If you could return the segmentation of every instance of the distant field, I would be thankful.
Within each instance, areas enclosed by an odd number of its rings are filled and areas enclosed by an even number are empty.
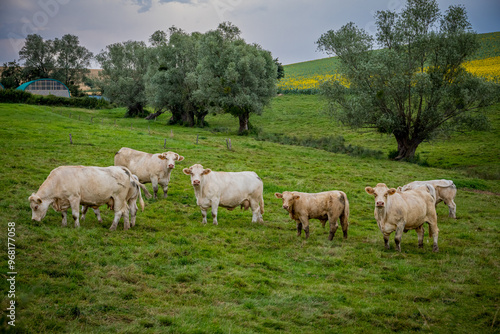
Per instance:
[[[297,91],[314,92],[319,88],[319,83],[334,76],[338,65],[338,59],[335,57],[321,59],[293,64],[283,66],[285,69],[285,78],[281,79],[278,85],[280,92],[284,93]],[[500,78],[500,32],[493,32],[495,33],[479,34],[481,45],[474,59],[465,64],[467,70],[476,74],[488,77],[496,76]]]
[[[421,153],[430,163],[431,167],[368,157],[357,157],[292,145],[285,145],[236,136],[237,120],[227,116],[209,116],[210,129],[196,129],[165,125],[170,115],[165,113],[155,121],[123,118],[124,109],[96,110],[0,103],[0,150],[2,157],[0,168],[0,224],[5,235],[0,240],[0,270],[4,273],[0,289],[8,292],[7,223],[15,222],[16,328],[8,327],[5,311],[0,318],[0,332],[29,333],[384,333],[392,332],[418,333],[499,333],[500,215],[500,180],[489,171],[499,165],[499,104],[488,110],[494,131],[488,133],[470,132],[451,137],[451,141],[423,145]],[[61,215],[50,209],[42,223],[32,222],[28,196],[37,190],[52,169],[62,165],[111,166],[115,151],[124,146],[150,152],[175,151],[186,157],[173,171],[168,199],[147,200],[145,211],[138,213],[137,226],[127,231],[109,231],[113,213],[102,207],[104,224],[98,223],[92,212],[78,230],[70,217],[67,228],[61,228]],[[363,189],[382,181],[393,187],[418,179],[451,178],[457,185],[457,220],[447,218],[448,210],[442,203],[437,207],[440,253],[432,253],[427,228],[423,249],[418,249],[415,231],[403,235],[401,254],[395,251],[392,235],[390,251],[384,249],[382,236],[373,217],[374,200]],[[252,225],[250,212],[219,210],[219,225],[201,225],[201,215],[188,178],[180,170],[197,162],[216,171],[255,171],[264,181],[265,223]],[[384,151],[394,145],[392,138],[368,132],[345,131],[322,112],[322,103],[317,96],[279,96],[261,117],[252,116],[250,122],[265,132],[283,132],[298,136],[343,135],[348,142]],[[335,189],[345,191],[351,204],[349,238],[344,241],[338,231],[333,241],[328,241],[328,231],[317,221],[311,220],[311,238],[297,237],[295,226],[273,193],[287,190],[316,192]],[[0,299],[0,306],[6,311],[10,301],[5,292]],[[226,138],[232,138],[232,152],[226,148]]]

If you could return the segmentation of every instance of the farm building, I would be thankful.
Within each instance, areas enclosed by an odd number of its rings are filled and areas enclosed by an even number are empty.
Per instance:
[[[57,80],[53,79],[38,79],[33,81],[27,82],[18,87],[17,90],[21,90],[29,92],[33,94],[42,95],[52,95],[62,97],[70,97],[70,92],[67,86],[66,86],[61,82]]]

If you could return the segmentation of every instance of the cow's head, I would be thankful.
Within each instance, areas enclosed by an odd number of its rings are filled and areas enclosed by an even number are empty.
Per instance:
[[[293,194],[295,193],[286,191],[281,194],[282,193],[275,193],[275,197],[283,200],[283,208],[288,211],[290,212],[291,211],[293,207],[294,201],[300,198],[300,196],[299,195],[295,195]]]
[[[387,197],[392,195],[396,193],[396,189],[392,188],[389,189],[384,183],[379,183],[375,188],[369,187],[369,186],[365,188],[365,191],[369,194],[374,196],[375,198],[375,206],[380,209],[385,207],[387,202]]]
[[[175,161],[180,161],[184,160],[184,157],[174,152],[168,151],[170,152],[165,152],[158,155],[158,158],[162,160],[166,160],[167,169],[168,168],[172,169],[175,168]]]
[[[196,164],[188,168],[184,168],[183,170],[184,174],[189,175],[191,178],[191,182],[193,186],[200,186],[204,176],[205,175],[209,174],[211,171],[211,169],[204,169],[202,165],[198,164]]]
[[[48,201],[42,201],[42,200],[39,196],[34,193],[29,197],[30,205],[30,206],[32,210],[32,220],[39,222],[44,218],[47,212],[50,202]]]

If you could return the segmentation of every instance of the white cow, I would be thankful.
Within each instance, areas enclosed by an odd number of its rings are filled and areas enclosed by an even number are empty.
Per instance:
[[[131,227],[135,227],[136,217],[136,213],[138,210],[137,203],[137,199],[140,198],[141,211],[144,211],[144,202],[142,198],[141,189],[143,190],[147,198],[151,198],[151,195],[145,186],[139,182],[137,175],[131,175],[138,187],[134,187],[130,188],[128,196],[130,198],[129,202],[129,208],[131,216],[131,220],[130,223]],[[102,223],[102,219],[100,213],[99,207],[92,207],[92,208],[97,217],[99,223]],[[85,220],[85,216],[89,206],[82,206],[82,214],[80,218],[81,222]],[[110,206],[108,203],[108,207],[113,210],[112,202]]]
[[[415,229],[418,235],[418,244],[421,249],[423,246],[424,228],[423,224],[427,222],[429,226],[429,236],[433,238],[433,251],[438,252],[438,236],[437,217],[435,209],[435,192],[433,187],[429,185],[412,190],[400,192],[393,188],[389,189],[384,183],[380,183],[374,188],[366,186],[365,191],[369,194],[375,196],[375,206],[374,215],[379,228],[383,234],[386,248],[389,249],[389,237],[392,232],[396,231],[395,238],[396,247],[399,252],[401,251],[400,243],[403,232],[407,232],[408,230]]]
[[[456,187],[453,182],[454,181],[442,179],[440,180],[418,181],[412,182],[402,187],[398,188],[398,190],[405,191],[415,189],[424,186],[428,184],[435,188],[436,196],[436,200],[435,205],[443,201],[449,208],[449,217],[456,219],[456,205],[454,201],[457,191]]]
[[[114,161],[115,166],[126,166],[132,173],[138,177],[141,183],[152,183],[154,194],[154,198],[157,198],[158,184],[162,186],[165,199],[167,197],[168,187],[172,170],[175,168],[175,161],[181,161],[185,158],[174,152],[167,152],[152,154],[124,147],[115,154]]]
[[[62,213],[62,225],[67,226],[67,211],[70,207],[75,221],[75,227],[79,227],[79,206],[99,207],[106,204],[114,210],[115,216],[110,230],[115,230],[120,219],[123,215],[125,229],[129,229],[129,207],[139,196],[142,207],[143,201],[139,191],[138,197],[133,195],[140,189],[127,168],[114,166],[108,167],[64,166],[53,169],[38,191],[29,197],[33,220],[40,221],[44,218],[50,205],[57,211]],[[135,211],[131,214],[135,217]]]
[[[263,183],[256,173],[248,171],[244,172],[215,172],[210,169],[204,169],[201,164],[196,164],[188,168],[183,169],[183,172],[191,177],[191,182],[193,186],[198,205],[201,210],[203,219],[202,224],[207,224],[207,210],[211,208],[214,226],[218,224],[217,217],[217,211],[219,206],[231,210],[238,206],[244,207],[246,209],[251,208],[252,212],[252,222],[263,222],[262,214],[264,213],[263,188]]]

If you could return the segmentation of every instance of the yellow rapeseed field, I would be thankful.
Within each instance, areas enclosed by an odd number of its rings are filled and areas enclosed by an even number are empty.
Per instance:
[[[280,80],[278,84],[278,88],[283,91],[288,90],[295,90],[318,89],[321,82],[338,76],[334,75],[322,75],[298,76],[286,74],[284,79]],[[500,78],[500,56],[466,62],[464,66],[466,70],[474,74],[485,77],[489,79]]]

